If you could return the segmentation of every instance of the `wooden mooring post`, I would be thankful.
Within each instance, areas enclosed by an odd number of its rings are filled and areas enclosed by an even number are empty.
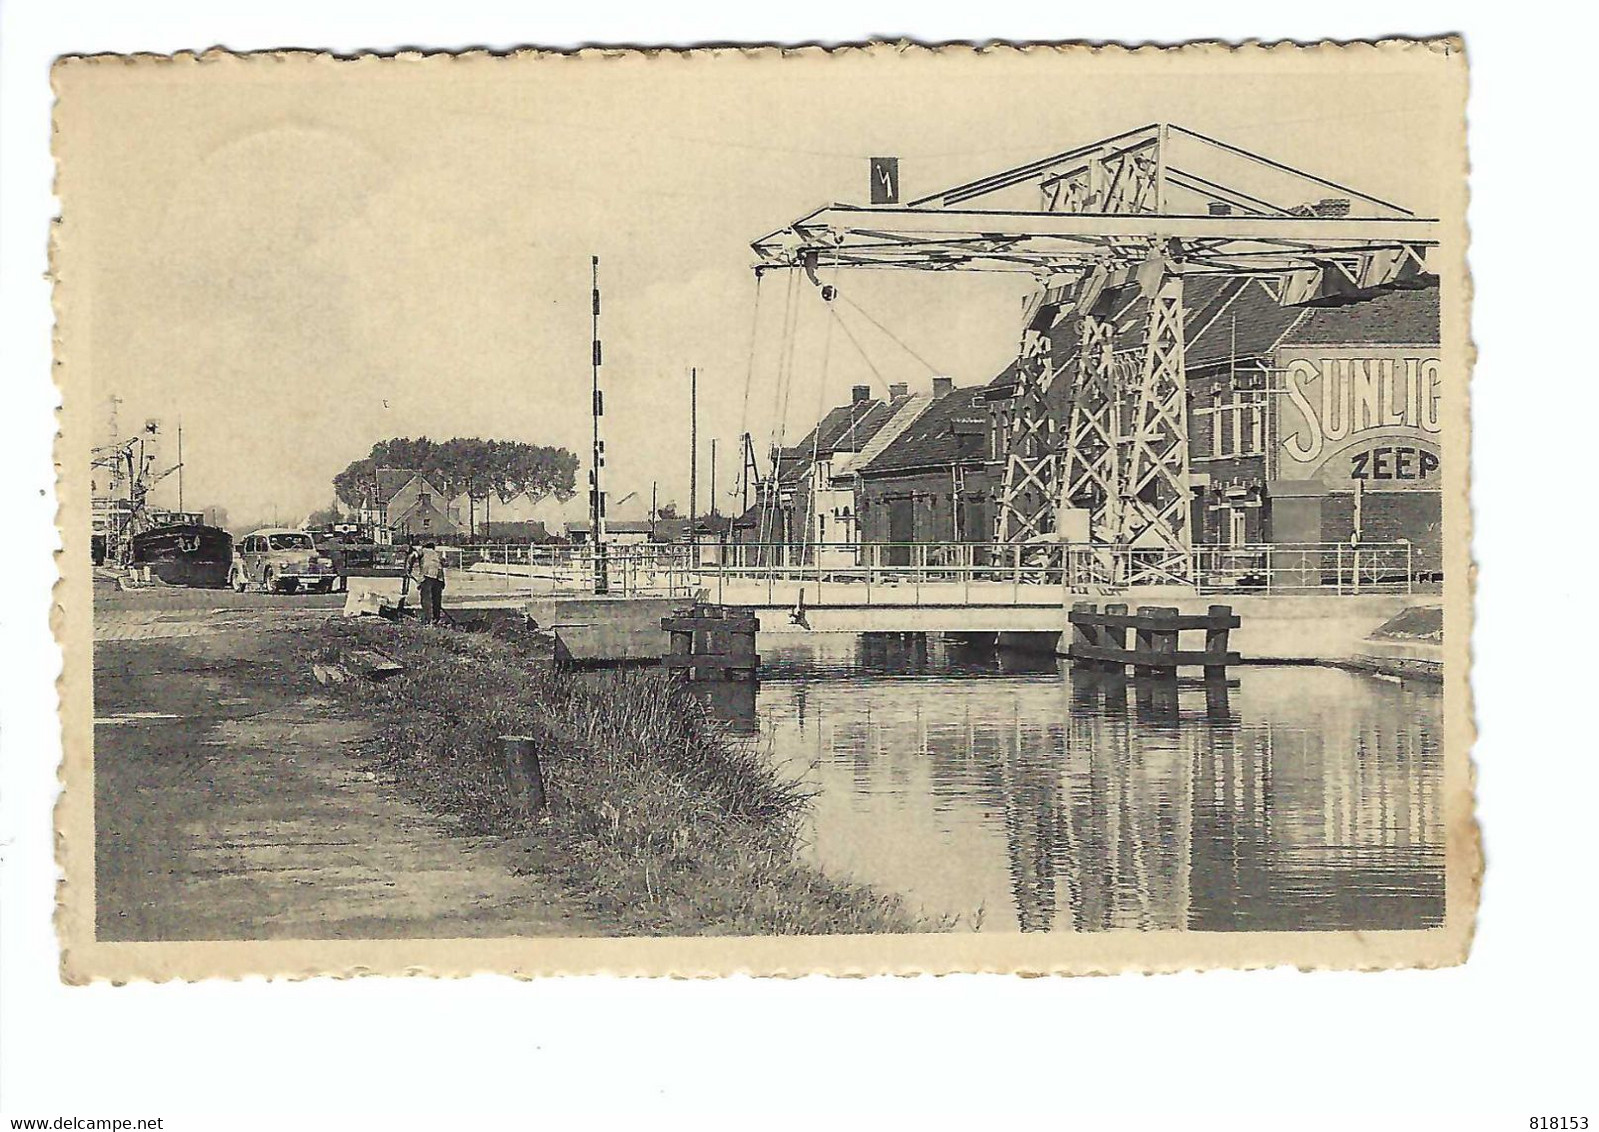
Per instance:
[[[1174,607],[1141,607],[1130,615],[1126,605],[1110,604],[1101,613],[1095,603],[1077,602],[1068,615],[1073,637],[1067,653],[1073,662],[1096,668],[1120,670],[1131,664],[1137,675],[1175,675],[1178,667],[1203,667],[1206,677],[1224,677],[1226,666],[1242,663],[1238,653],[1228,651],[1230,629],[1240,626],[1240,618],[1226,605],[1211,605],[1205,615],[1183,615]],[[1205,634],[1204,650],[1184,650],[1179,647],[1179,632],[1203,630]],[[1135,647],[1127,648],[1127,630],[1135,631]]]
[[[662,665],[670,670],[685,672],[689,680],[754,680],[759,664],[759,657],[755,651],[759,620],[749,610],[697,603],[693,608],[662,619],[662,628],[670,635],[670,650],[662,659]]]
[[[499,736],[498,744],[512,801],[526,819],[540,815],[547,805],[546,788],[537,751],[537,738],[530,736]]]

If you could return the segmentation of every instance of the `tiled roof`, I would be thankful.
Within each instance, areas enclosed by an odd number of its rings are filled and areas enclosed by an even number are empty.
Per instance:
[[[894,413],[876,432],[872,439],[862,448],[856,467],[867,466],[886,448],[900,437],[936,399],[930,394],[916,394],[894,401]]]
[[[783,448],[779,455],[776,466],[777,481],[780,486],[791,487],[801,482],[807,475],[811,466],[810,447]]]
[[[1380,292],[1373,296],[1334,306],[1282,306],[1262,287],[1250,281],[1236,280],[1229,285],[1227,297],[1196,332],[1192,321],[1185,354],[1189,370],[1265,357],[1279,345],[1403,345],[1439,342],[1438,292],[1436,286]]]
[[[419,474],[415,470],[384,467],[378,467],[375,472],[376,492],[375,505],[381,506],[386,504],[392,496]]]
[[[782,449],[778,464],[778,481],[781,486],[794,487],[807,477],[814,458],[823,459],[841,451],[856,452],[863,450],[882,427],[894,416],[895,410],[907,401],[908,397],[894,399],[890,402],[872,399],[835,407],[797,444]]]
[[[1413,345],[1440,343],[1439,289],[1435,284],[1420,288],[1383,291],[1372,298],[1341,306],[1308,308],[1304,319],[1283,339],[1281,345]]]
[[[855,469],[858,475],[864,477],[917,468],[947,466],[953,463],[981,462],[986,459],[988,446],[987,411],[973,405],[973,398],[980,391],[974,387],[957,388],[934,401],[891,443],[866,464]],[[957,432],[956,424],[964,425],[963,431]]]
[[[647,520],[641,521],[607,521],[605,525],[607,533],[616,534],[649,534],[652,528]],[[589,533],[592,529],[592,520],[571,520],[565,524],[567,533]]]
[[[892,415],[890,405],[881,400],[871,399],[836,407],[827,413],[817,428],[813,429],[793,448],[807,460],[813,456],[826,457],[838,451],[859,451]]]
[[[1184,345],[1187,369],[1193,370],[1238,360],[1258,359],[1269,355],[1284,335],[1306,315],[1306,308],[1293,306],[1284,307],[1260,284],[1254,280],[1234,278],[1226,281],[1221,295],[1202,315],[1191,320],[1187,328],[1188,338]]]

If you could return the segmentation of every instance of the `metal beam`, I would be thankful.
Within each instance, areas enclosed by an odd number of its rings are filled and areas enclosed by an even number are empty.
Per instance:
[[[816,211],[752,244],[757,254],[768,260],[792,261],[800,249],[818,251],[822,257],[848,249],[847,239],[870,231],[876,238],[908,241],[989,239],[1006,241],[1012,249],[1029,248],[1032,241],[1067,239],[1089,243],[1083,250],[1087,258],[1103,257],[1106,240],[1192,239],[1218,240],[1248,244],[1285,239],[1315,244],[1323,251],[1356,250],[1371,243],[1437,245],[1442,234],[1439,220],[1413,217],[1367,217],[1162,215],[1153,213],[1054,213],[1014,210],[972,210],[836,204]]]

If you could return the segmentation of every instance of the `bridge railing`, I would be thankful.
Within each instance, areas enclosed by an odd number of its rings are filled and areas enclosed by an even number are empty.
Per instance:
[[[446,591],[462,596],[525,595],[535,597],[594,595],[597,574],[605,576],[607,592],[621,596],[693,596],[702,586],[694,574],[694,548],[683,544],[607,544],[598,556],[591,545],[495,543],[441,548],[449,578]]]
[[[856,586],[862,589],[927,590],[927,600],[990,604],[1036,602],[1040,587],[1057,587],[1069,594],[1096,595],[1125,590],[1129,578],[1152,582],[1164,580],[1208,594],[1249,592],[1295,594],[1412,593],[1439,580],[1417,572],[1411,543],[1397,541],[1377,543],[1286,543],[1194,548],[1192,570],[1173,571],[1167,551],[1137,547],[1050,543],[921,543],[823,544],[819,546],[745,545],[705,548],[698,571],[702,580],[723,588],[735,583],[743,591],[753,581],[774,592],[799,584]]]
[[[1121,592],[1129,578],[1166,578],[1202,593],[1342,594],[1413,593],[1438,580],[1416,572],[1413,548],[1406,542],[1352,544],[1308,542],[1194,548],[1191,578],[1162,569],[1170,557],[1161,551],[1135,547],[1050,543],[829,543],[802,547],[784,544],[607,544],[599,556],[591,545],[489,543],[443,548],[451,592],[458,594],[557,596],[594,594],[597,574],[604,574],[607,592],[620,596],[704,597],[716,601],[792,604],[802,587],[808,601],[840,600],[849,603],[1039,604],[1072,595],[1096,596]]]

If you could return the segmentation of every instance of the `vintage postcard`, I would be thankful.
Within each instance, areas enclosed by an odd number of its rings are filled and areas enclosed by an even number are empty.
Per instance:
[[[54,69],[60,221],[55,234],[65,769],[58,814],[63,972],[68,981],[373,974],[1077,973],[1269,966],[1381,968],[1461,963],[1469,950],[1481,871],[1471,777],[1466,66],[1459,40],[1124,49],[1050,46],[665,49],[341,58],[313,53],[67,58]]]

